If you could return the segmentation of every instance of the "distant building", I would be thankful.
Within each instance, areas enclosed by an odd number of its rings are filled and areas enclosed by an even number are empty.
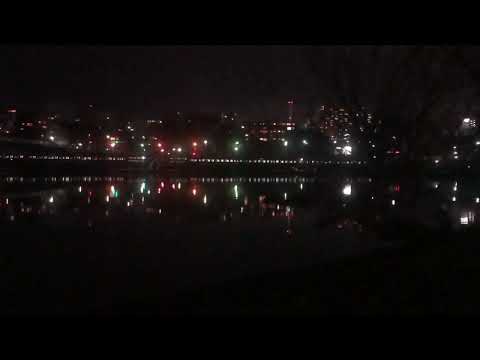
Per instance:
[[[273,141],[283,141],[296,131],[296,123],[287,121],[285,122],[268,122],[264,121],[262,122],[256,122],[248,123],[245,127],[245,136],[254,139],[264,142]]]
[[[476,133],[477,131],[477,123],[475,119],[471,118],[464,118],[459,128],[459,131],[460,135],[472,135]]]

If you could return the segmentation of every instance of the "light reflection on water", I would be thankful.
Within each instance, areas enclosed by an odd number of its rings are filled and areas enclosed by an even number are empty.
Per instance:
[[[282,228],[290,235],[295,234],[295,224],[312,225],[325,222],[321,219],[337,214],[333,225],[338,229],[344,229],[346,224],[354,224],[356,229],[365,229],[368,215],[373,219],[397,218],[408,217],[411,207],[406,210],[407,203],[411,204],[409,184],[392,183],[379,185],[370,178],[345,178],[325,179],[302,177],[240,177],[144,178],[83,176],[79,177],[8,177],[0,178],[0,223],[18,223],[24,220],[34,221],[54,214],[57,222],[74,212],[79,224],[100,225],[106,216],[110,220],[129,221],[124,215],[132,216],[130,219],[155,217],[164,221],[173,219],[202,224],[228,222],[240,228],[256,219],[261,221],[255,224],[260,227],[274,221],[274,225]],[[457,180],[429,181],[423,184],[414,215],[417,222],[431,224],[448,221],[454,228],[476,225],[477,214],[480,204],[480,189],[475,189],[475,184]],[[443,218],[435,216],[442,211],[447,215]],[[320,232],[323,228],[316,226],[311,230]]]

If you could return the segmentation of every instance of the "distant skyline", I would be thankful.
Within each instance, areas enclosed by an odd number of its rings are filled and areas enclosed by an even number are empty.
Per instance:
[[[0,104],[31,108],[45,107],[49,104],[82,105],[97,104],[104,108],[147,116],[166,111],[201,111],[210,112],[235,111],[251,117],[265,116],[273,118],[288,115],[288,100],[294,99],[297,113],[317,94],[315,81],[310,75],[308,66],[302,54],[303,48],[294,46],[145,46],[141,47],[113,46],[0,46]]]

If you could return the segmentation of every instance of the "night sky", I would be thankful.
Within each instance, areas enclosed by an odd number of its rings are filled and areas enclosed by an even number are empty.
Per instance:
[[[142,47],[85,46],[2,46],[0,50],[0,106],[13,104],[19,107],[34,108],[48,104],[59,104],[84,105],[92,103],[109,109],[151,115],[167,111],[234,111],[250,116],[264,116],[273,117],[287,114],[287,99],[294,98],[299,107],[313,97],[318,82],[309,74],[309,68],[304,55],[304,48],[288,46],[149,46]]]

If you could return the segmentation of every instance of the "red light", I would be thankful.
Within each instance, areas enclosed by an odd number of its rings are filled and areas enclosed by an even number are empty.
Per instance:
[[[394,187],[394,191],[397,192],[401,191],[400,190],[400,185],[395,185]]]
[[[196,153],[194,152],[191,154],[194,156],[196,156]]]

